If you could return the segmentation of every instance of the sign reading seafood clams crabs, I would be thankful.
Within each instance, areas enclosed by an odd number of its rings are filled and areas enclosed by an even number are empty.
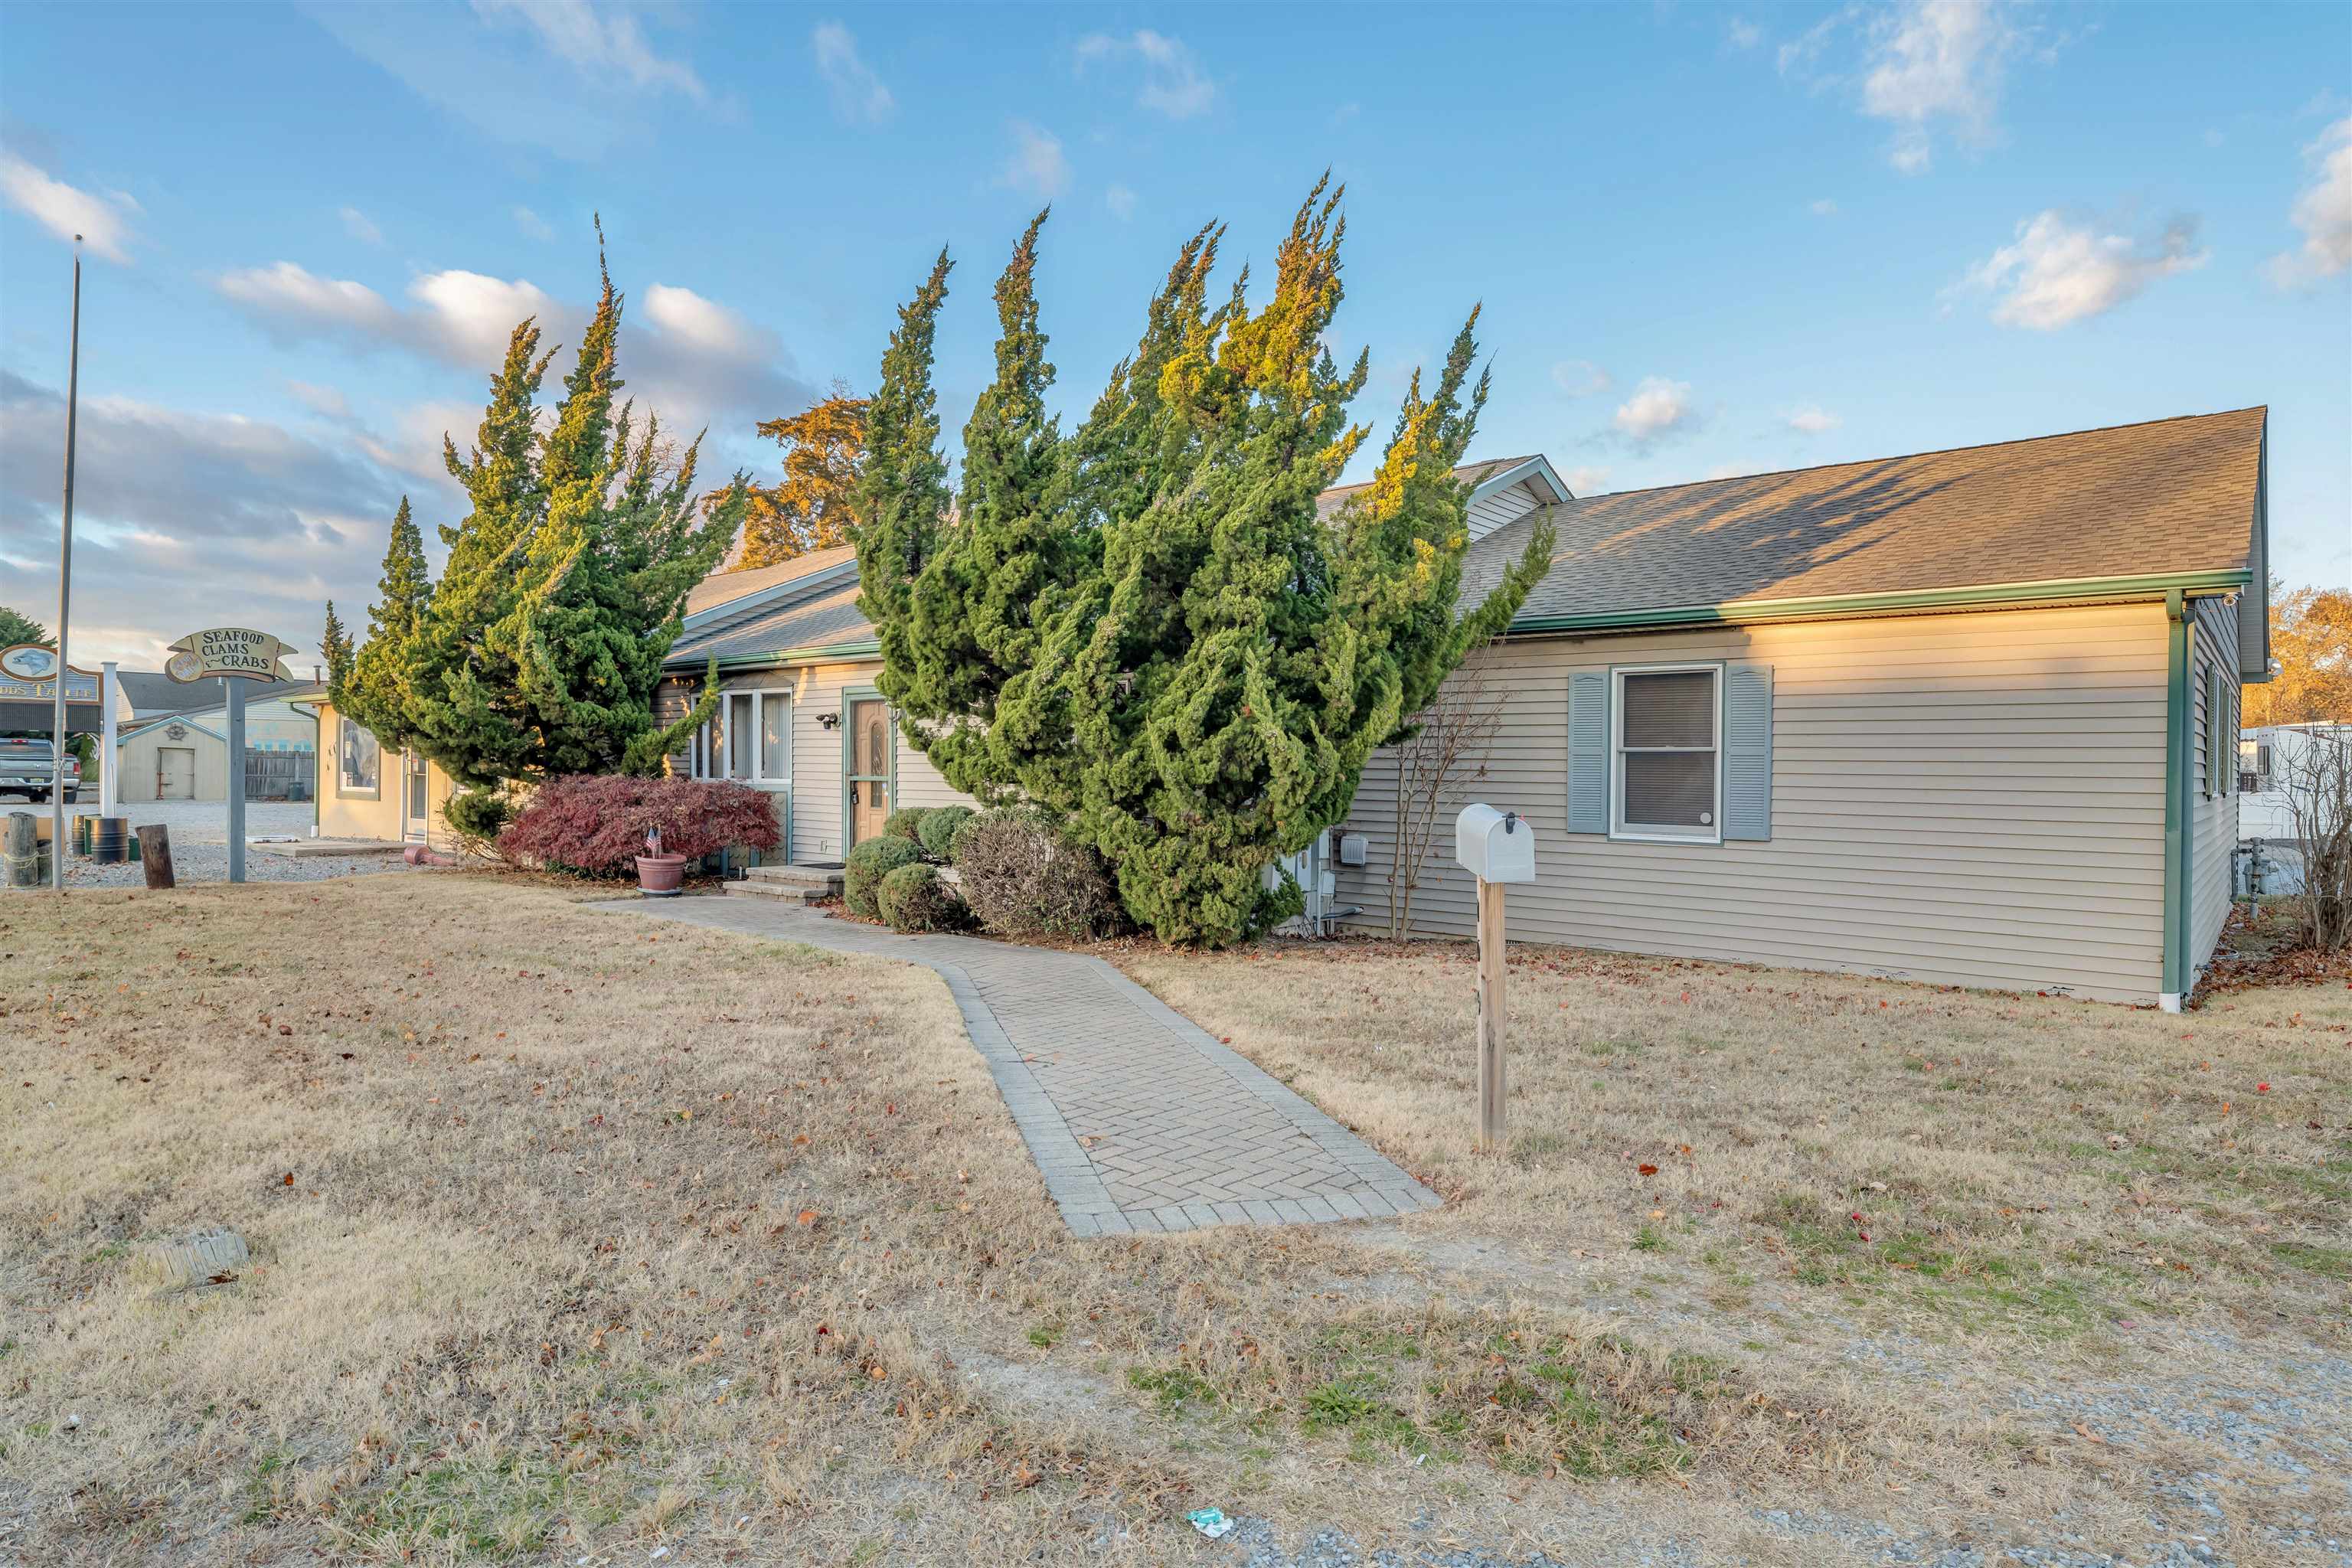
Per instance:
[[[196,632],[172,643],[164,672],[174,681],[185,683],[214,677],[237,677],[237,683],[226,686],[225,709],[230,786],[227,792],[228,879],[233,884],[246,881],[245,778],[246,757],[244,680],[285,681],[291,678],[280,657],[295,649],[274,636],[247,628],[224,627]]]
[[[293,647],[269,634],[246,628],[225,627],[196,632],[168,645],[173,655],[167,662],[165,672],[172,679],[184,683],[218,676],[281,681],[292,679],[279,658]]]

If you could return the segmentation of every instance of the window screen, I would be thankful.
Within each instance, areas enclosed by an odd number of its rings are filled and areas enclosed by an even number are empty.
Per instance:
[[[788,753],[790,705],[786,700],[779,696],[763,694],[760,700],[761,724],[761,776],[765,780],[782,782],[789,777]]]
[[[1712,669],[1622,673],[1620,687],[1620,826],[1631,832],[1657,831],[1710,837],[1717,821],[1717,673]]]
[[[727,700],[727,775],[737,780],[753,777],[752,756],[754,731],[752,719],[753,697],[749,693],[730,694]]]

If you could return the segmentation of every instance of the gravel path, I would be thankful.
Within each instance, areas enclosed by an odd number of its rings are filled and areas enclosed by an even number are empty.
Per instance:
[[[247,877],[250,881],[320,881],[347,876],[410,870],[398,855],[380,854],[352,857],[289,858],[264,853],[251,847],[263,838],[309,838],[315,820],[310,803],[253,802],[247,805]],[[121,810],[132,827],[159,824],[169,827],[176,879],[181,885],[227,880],[226,808],[225,802],[126,803]],[[79,857],[68,857],[66,879],[68,888],[144,887],[143,868],[129,862],[104,865]],[[46,819],[49,807],[45,804],[27,805],[13,799],[0,801],[0,815],[26,809]],[[93,797],[68,806],[68,816],[97,816],[99,808]]]

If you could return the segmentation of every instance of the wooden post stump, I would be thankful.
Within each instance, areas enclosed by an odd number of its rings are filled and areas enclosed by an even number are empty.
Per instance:
[[[5,839],[6,884],[12,888],[30,888],[38,885],[37,828],[36,816],[28,812],[15,812],[8,815]]]
[[[168,889],[176,886],[167,826],[158,824],[141,826],[135,830],[146,887],[150,889]]]

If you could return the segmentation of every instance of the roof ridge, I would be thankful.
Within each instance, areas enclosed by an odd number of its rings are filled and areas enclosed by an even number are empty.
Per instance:
[[[2241,407],[2159,417],[2001,440],[1962,444],[1958,446],[1778,469],[1770,469],[1572,498],[1570,505],[1590,500],[1648,494],[1747,479],[1773,478],[1895,462],[2000,447],[2019,447],[2091,435],[2199,420],[2224,418],[2233,415],[2259,412],[2267,415],[2268,405],[2259,404]]]

